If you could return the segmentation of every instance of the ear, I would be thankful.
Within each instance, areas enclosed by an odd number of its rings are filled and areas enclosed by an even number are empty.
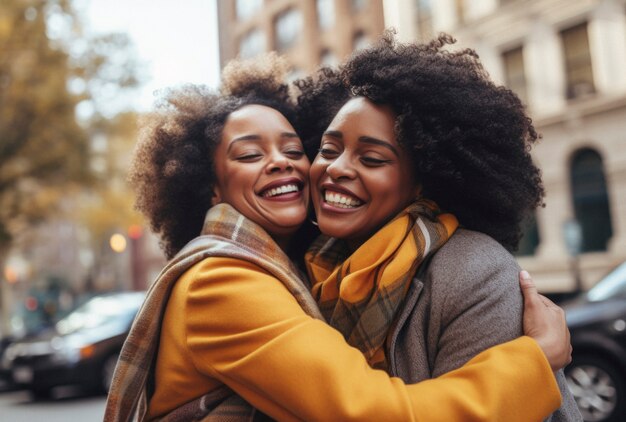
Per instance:
[[[211,200],[211,206],[214,206],[222,202],[222,196],[220,188],[217,186],[216,185],[213,189],[213,192]]]

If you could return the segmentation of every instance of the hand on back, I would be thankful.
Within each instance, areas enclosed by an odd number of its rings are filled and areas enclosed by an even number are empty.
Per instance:
[[[571,362],[572,347],[570,341],[570,334],[566,323],[565,312],[549,299],[539,293],[531,277],[526,271],[521,271],[520,276],[520,284],[524,298],[524,307],[523,324],[524,334],[529,336],[536,340],[545,354],[553,370],[557,371]]]

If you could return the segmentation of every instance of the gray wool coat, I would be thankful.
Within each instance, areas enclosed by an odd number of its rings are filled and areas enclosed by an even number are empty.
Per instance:
[[[461,366],[478,353],[494,345],[506,342],[523,334],[522,325],[523,299],[519,285],[519,267],[513,256],[491,237],[481,233],[462,229],[458,230],[428,262],[421,266],[413,279],[395,327],[390,337],[389,350],[390,372],[408,383],[413,383],[438,376]],[[568,387],[562,370],[556,373],[562,396],[562,406],[547,420],[556,421],[583,421]]]

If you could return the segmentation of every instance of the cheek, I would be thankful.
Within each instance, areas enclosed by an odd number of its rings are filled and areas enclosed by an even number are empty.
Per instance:
[[[246,168],[240,168],[238,169],[230,169],[231,171],[223,175],[220,179],[220,184],[222,187],[224,196],[236,201],[253,193],[254,174],[250,173]]]
[[[317,161],[316,159],[310,167],[309,175],[311,186],[315,185],[320,179],[326,167]]]
[[[399,212],[410,204],[416,200],[416,194],[407,186],[399,189],[394,199],[393,200],[395,204],[393,208],[393,213],[395,214]]]
[[[309,178],[310,171],[312,166],[308,160],[303,160],[302,162],[297,165],[298,170],[308,178]]]
[[[381,203],[381,207],[387,210],[403,207],[412,196],[409,194],[411,182],[402,175],[395,173],[372,180],[370,182],[377,184],[377,189],[371,193],[376,194],[377,200]],[[386,182],[383,184],[379,183],[382,179]]]

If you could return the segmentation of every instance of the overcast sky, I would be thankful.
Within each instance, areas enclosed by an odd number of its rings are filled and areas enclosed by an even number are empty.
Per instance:
[[[127,32],[132,40],[148,76],[134,105],[138,110],[147,110],[153,105],[155,90],[187,83],[206,84],[214,87],[218,84],[219,72],[216,8],[214,0],[76,0],[78,8],[84,10],[91,30],[102,32]]]

